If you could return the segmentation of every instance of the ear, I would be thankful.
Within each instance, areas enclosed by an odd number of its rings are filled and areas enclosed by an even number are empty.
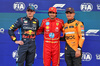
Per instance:
[[[75,17],[75,12],[74,15]]]
[[[27,11],[26,12],[27,14]]]
[[[34,10],[34,15],[36,13]]]

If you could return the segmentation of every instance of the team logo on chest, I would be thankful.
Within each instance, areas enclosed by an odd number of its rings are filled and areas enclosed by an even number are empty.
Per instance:
[[[33,20],[33,24],[36,24],[35,20],[34,22]]]
[[[68,29],[68,26],[64,28],[64,29]]]
[[[28,21],[26,20],[25,20],[23,25],[28,25]]]
[[[25,20],[24,23],[27,23],[29,21]]]
[[[58,32],[59,31],[59,27],[56,27],[55,30],[56,31]]]
[[[47,27],[50,23],[48,22],[46,22]]]
[[[59,24],[60,23],[56,23],[57,27]]]
[[[49,29],[49,26],[46,26],[46,29]]]
[[[49,36],[50,38],[54,38],[55,34],[54,33],[50,33]]]

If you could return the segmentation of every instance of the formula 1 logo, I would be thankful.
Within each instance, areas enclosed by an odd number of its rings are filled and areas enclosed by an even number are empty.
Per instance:
[[[33,3],[29,3],[29,6],[33,6],[36,10],[38,9],[38,5]]]
[[[86,12],[88,12],[92,11],[93,7],[94,6],[90,3],[82,3],[80,7],[81,11]]]
[[[59,10],[64,10],[66,9],[61,9],[67,4],[56,4],[52,7],[56,7],[58,11]]]
[[[99,29],[90,29],[86,32],[86,36],[100,36],[95,34],[98,33],[99,31]]]
[[[4,33],[4,28],[0,28],[0,33]]]
[[[82,61],[91,61],[92,59],[92,54],[88,52],[82,52]]]
[[[23,11],[25,8],[25,4],[22,2],[15,2],[13,5],[14,10],[17,11]]]
[[[64,54],[66,53],[60,53],[60,59],[64,60]]]

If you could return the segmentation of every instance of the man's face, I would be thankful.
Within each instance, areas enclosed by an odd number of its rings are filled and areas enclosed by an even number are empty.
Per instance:
[[[51,19],[55,19],[57,15],[57,13],[53,12],[49,12],[48,14],[50,18]]]
[[[75,14],[75,13],[70,12],[66,12],[66,16],[68,20],[70,20],[74,18]]]
[[[26,12],[28,17],[33,17],[35,13],[36,12],[30,9],[29,8]]]

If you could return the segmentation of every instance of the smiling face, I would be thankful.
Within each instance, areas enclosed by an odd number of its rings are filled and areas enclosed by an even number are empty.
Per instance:
[[[70,12],[66,12],[66,16],[68,20],[70,20],[74,19],[75,13]]]
[[[36,12],[30,9],[29,9],[25,12],[27,13],[27,17],[33,17],[35,13]]]
[[[57,15],[57,13],[53,12],[48,12],[48,14],[50,19],[55,19]]]

